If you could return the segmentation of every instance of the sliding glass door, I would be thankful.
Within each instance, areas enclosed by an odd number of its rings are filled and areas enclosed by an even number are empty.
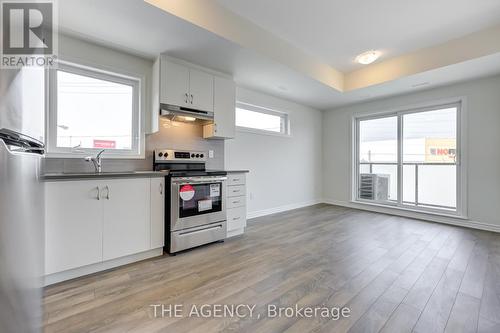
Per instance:
[[[423,210],[458,213],[459,195],[459,147],[458,143],[460,103],[416,110],[405,111],[356,119],[356,175],[355,188],[357,200]]]
[[[398,118],[394,116],[378,118],[359,120],[359,198],[368,200],[372,200],[382,202],[397,202],[398,198],[397,187],[398,189]]]
[[[457,107],[450,107],[445,109],[407,114],[403,115],[403,203],[416,206],[431,207],[456,210],[457,204]]]

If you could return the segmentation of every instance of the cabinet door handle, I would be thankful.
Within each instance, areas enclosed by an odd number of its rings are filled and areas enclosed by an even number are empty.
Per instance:
[[[185,93],[185,101],[186,105],[188,102],[189,96],[188,98],[188,93]]]
[[[163,183],[160,183],[159,190],[161,195],[163,195]]]
[[[193,94],[190,95],[191,99],[191,104],[193,104]]]
[[[109,200],[110,200],[110,189],[108,185],[106,185],[105,188],[107,192],[106,193],[106,199]]]
[[[99,186],[96,187],[97,190],[97,194],[96,199],[99,200],[100,200],[100,190]]]
[[[239,217],[235,217],[234,216],[233,221],[239,220],[241,218]]]

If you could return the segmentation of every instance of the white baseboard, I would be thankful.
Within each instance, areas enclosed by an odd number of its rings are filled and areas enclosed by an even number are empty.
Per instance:
[[[268,215],[287,211],[291,210],[305,207],[321,203],[324,201],[320,199],[315,199],[317,200],[313,200],[304,202],[285,205],[268,209],[261,210],[247,213],[247,219],[250,219],[264,216]]]
[[[159,248],[135,254],[107,261],[89,265],[69,270],[48,275],[45,276],[44,281],[44,285],[46,286],[60,282],[91,274],[135,262],[147,259],[154,257],[163,255],[163,248]]]
[[[357,209],[393,215],[434,222],[470,228],[475,229],[495,232],[500,233],[500,225],[489,224],[481,222],[465,219],[443,216],[410,211],[403,210],[395,208],[389,208],[370,205],[366,205],[345,201],[327,199],[323,199],[323,203],[340,206]]]

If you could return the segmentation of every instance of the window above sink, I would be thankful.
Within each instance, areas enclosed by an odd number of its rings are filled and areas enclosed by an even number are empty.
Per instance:
[[[47,87],[49,104],[47,123],[47,157],[81,157],[105,149],[105,157],[140,158],[144,156],[141,128],[141,120],[139,103],[140,99],[140,79],[85,66],[63,62],[55,69],[50,71]]]

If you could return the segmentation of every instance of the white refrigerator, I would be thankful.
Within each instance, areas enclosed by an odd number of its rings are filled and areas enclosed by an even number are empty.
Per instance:
[[[0,333],[42,332],[42,288],[44,264],[44,196],[43,183],[40,182],[40,171],[44,150],[43,144],[44,122],[44,72],[40,69],[7,70],[0,68]]]

